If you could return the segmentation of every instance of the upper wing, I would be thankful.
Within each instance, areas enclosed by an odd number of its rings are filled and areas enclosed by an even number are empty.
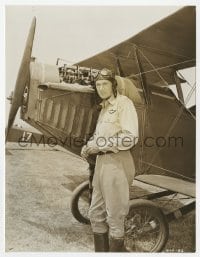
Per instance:
[[[185,7],[157,23],[142,31],[136,35],[125,41],[103,52],[83,61],[79,62],[78,65],[99,69],[106,67],[113,70],[118,74],[121,69],[121,75],[126,76],[131,76],[138,75],[139,72],[135,49],[137,49],[137,54],[140,60],[142,67],[144,73],[149,84],[160,84],[160,81],[165,81],[169,84],[174,84],[174,71],[177,70],[195,66],[196,50],[196,11],[194,6],[188,6],[190,7]]]

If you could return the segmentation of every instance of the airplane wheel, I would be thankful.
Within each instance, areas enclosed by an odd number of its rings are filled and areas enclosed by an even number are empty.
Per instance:
[[[160,252],[164,247],[168,239],[169,230],[168,223],[165,216],[160,208],[158,208],[155,204],[147,200],[140,199],[136,200],[130,200],[130,206],[129,213],[126,218],[125,223],[125,245],[129,252]]]
[[[70,205],[71,211],[75,219],[76,218],[80,223],[89,224],[90,224],[90,221],[88,215],[89,208],[90,204],[89,197],[89,181],[84,181],[86,182],[81,183],[74,191],[72,195],[71,201]]]

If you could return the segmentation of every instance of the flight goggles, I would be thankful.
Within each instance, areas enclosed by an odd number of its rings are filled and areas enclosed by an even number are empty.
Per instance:
[[[108,80],[112,82],[115,78],[115,74],[110,70],[106,68],[103,69],[97,72],[98,73],[94,75],[94,79],[96,83],[97,80]]]

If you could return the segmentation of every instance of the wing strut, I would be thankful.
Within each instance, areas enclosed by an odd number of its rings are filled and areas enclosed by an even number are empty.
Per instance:
[[[116,58],[117,65],[117,69],[119,76],[124,77],[125,77],[125,75],[122,69],[122,68],[119,58]]]
[[[150,97],[150,90],[148,86],[147,85],[146,81],[145,72],[144,72],[140,58],[140,57],[137,46],[134,46],[134,50],[135,58],[136,59],[139,72],[139,74],[140,78],[143,91],[145,101],[148,106],[151,102]]]
[[[185,105],[184,100],[183,91],[182,93],[181,83],[176,71],[174,73],[174,77],[176,85],[176,87],[179,99],[182,103],[184,105]]]

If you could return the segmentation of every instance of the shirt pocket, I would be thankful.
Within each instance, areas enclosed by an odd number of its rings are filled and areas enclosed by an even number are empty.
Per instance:
[[[109,123],[117,123],[118,119],[118,114],[117,109],[113,108],[109,108],[105,116],[104,122]]]

